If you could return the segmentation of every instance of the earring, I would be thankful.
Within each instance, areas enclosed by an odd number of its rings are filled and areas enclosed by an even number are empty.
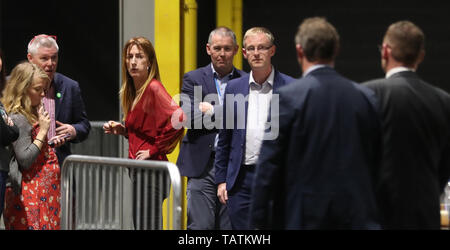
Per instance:
[[[149,66],[147,66],[147,71],[149,71]]]

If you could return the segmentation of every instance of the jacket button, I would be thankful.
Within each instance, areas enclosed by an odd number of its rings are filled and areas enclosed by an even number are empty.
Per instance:
[[[212,146],[213,145],[209,144],[209,148],[212,148]]]

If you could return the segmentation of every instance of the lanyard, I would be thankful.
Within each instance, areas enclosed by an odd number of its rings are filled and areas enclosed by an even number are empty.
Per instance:
[[[214,78],[214,79],[218,95],[219,95],[219,100],[221,105],[222,104],[222,100],[221,96],[222,96],[220,89],[219,81],[215,75]]]

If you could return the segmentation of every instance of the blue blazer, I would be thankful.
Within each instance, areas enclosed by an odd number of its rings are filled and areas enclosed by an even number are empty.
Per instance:
[[[256,228],[297,229],[380,229],[378,213],[374,192],[374,181],[381,157],[381,125],[377,110],[377,101],[372,91],[341,76],[332,67],[325,67],[313,71],[306,76],[279,90],[279,136],[274,140],[264,140],[255,173],[251,208],[250,212],[252,223]],[[273,202],[273,213],[271,209],[270,202]]]
[[[181,176],[194,177],[198,177],[205,171],[211,156],[218,129],[214,127],[206,127],[203,123],[203,115],[198,108],[199,103],[204,101],[205,96],[212,95],[215,100],[209,100],[214,107],[216,113],[220,109],[214,77],[210,63],[206,66],[186,73],[183,78],[182,93],[180,106],[188,117],[187,121],[190,129],[189,128],[181,143],[180,152],[177,161]],[[231,79],[235,79],[247,74],[243,71],[234,68],[233,74]],[[194,97],[194,87],[201,87],[201,100]],[[199,123],[195,125],[195,120]],[[213,117],[213,120],[217,117]]]
[[[53,82],[55,89],[55,119],[60,122],[73,125],[77,133],[76,138],[69,142],[74,143],[81,142],[87,138],[91,127],[87,115],[78,82],[75,81],[59,73],[55,73],[53,80]],[[61,166],[65,158],[71,154],[70,143],[66,143],[56,149],[56,153]]]
[[[245,106],[245,114],[239,113],[237,102],[229,103],[227,104],[225,97],[224,106],[224,112],[223,127],[226,128],[227,120],[226,118],[227,110],[232,109],[234,110],[233,115],[234,115],[232,123],[234,124],[234,129],[221,129],[219,133],[219,139],[216,151],[215,168],[215,178],[216,184],[225,183],[228,191],[232,189],[239,173],[241,165],[243,164],[245,155],[247,111],[248,109],[249,82],[250,75],[246,75],[246,76],[230,81],[226,87],[225,94],[229,94],[236,95],[240,94],[246,97]],[[277,93],[279,88],[295,80],[294,78],[279,72],[275,70],[273,89],[273,93]],[[245,123],[244,129],[239,123],[238,116],[241,116],[244,115]]]

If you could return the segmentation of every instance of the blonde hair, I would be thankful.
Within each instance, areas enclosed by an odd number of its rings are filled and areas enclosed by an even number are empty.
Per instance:
[[[140,99],[144,91],[152,79],[156,79],[160,81],[159,69],[155,52],[154,48],[152,44],[147,38],[143,37],[134,37],[127,42],[124,47],[122,53],[122,85],[119,93],[124,114],[123,120],[125,120],[128,114],[132,107],[134,101],[136,104]],[[135,45],[144,52],[148,59],[150,64],[148,71],[149,74],[147,80],[139,90],[136,90],[134,85],[133,80],[129,73],[127,69],[127,56],[128,52],[134,44]]]
[[[246,32],[243,39],[243,43],[244,49],[246,45],[245,41],[248,36],[252,36],[258,34],[263,34],[266,36],[270,43],[270,45],[273,45],[275,40],[274,36],[273,35],[267,28],[263,27],[253,27],[246,31]]]
[[[24,115],[31,125],[32,124],[39,120],[35,111],[33,113],[33,108],[31,105],[31,100],[28,95],[28,90],[32,85],[34,77],[46,80],[48,84],[50,81],[50,79],[44,71],[37,66],[31,63],[27,62],[23,62],[19,64],[12,70],[10,78],[7,82],[6,86],[3,92],[3,96],[1,100],[5,108],[8,113],[18,113]]]

